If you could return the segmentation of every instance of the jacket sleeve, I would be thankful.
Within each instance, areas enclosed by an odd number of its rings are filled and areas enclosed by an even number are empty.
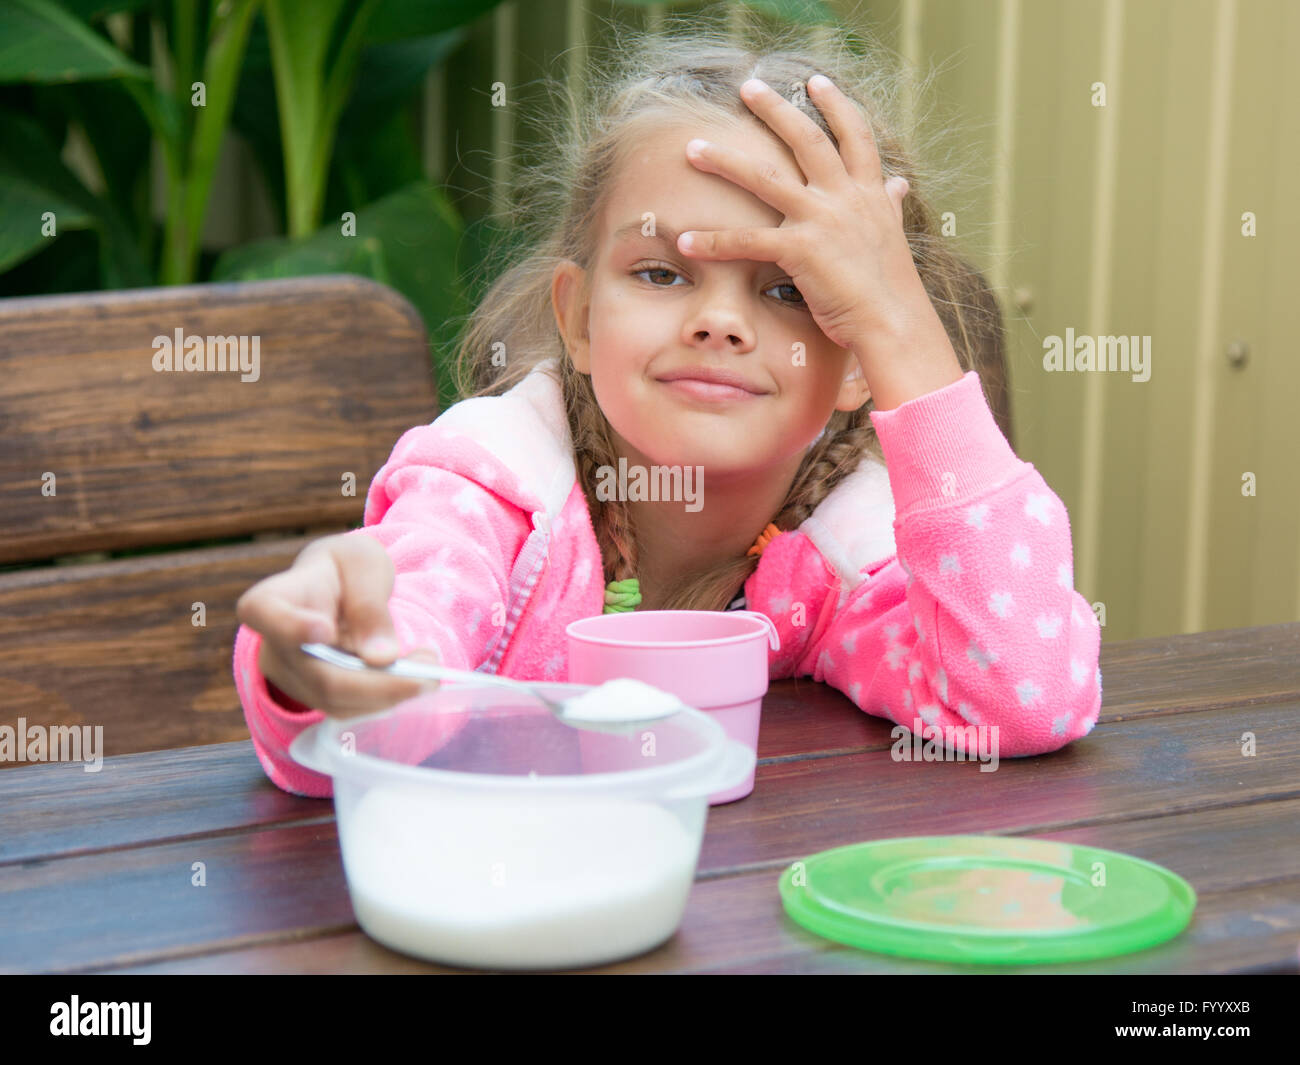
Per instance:
[[[996,726],[998,754],[1013,757],[1050,752],[1090,732],[1101,707],[1100,628],[1088,602],[1074,590],[1070,528],[1066,508],[1033,466],[1017,458],[996,423],[973,370],[959,381],[890,410],[871,412],[885,458],[895,505],[896,557],[862,579],[811,642],[806,661],[815,677],[846,693],[859,708],[929,737],[971,725]]]
[[[490,455],[465,435],[445,433],[434,423],[405,432],[371,484],[366,503],[363,527],[348,534],[376,537],[385,548],[397,574],[388,604],[402,653],[424,646],[434,648],[448,667],[473,670],[485,661],[502,628],[510,570],[532,528],[526,510],[511,503],[490,488],[513,476]],[[298,795],[324,797],[332,794],[331,778],[296,763],[287,748],[301,731],[324,718],[322,710],[274,701],[257,664],[261,635],[241,625],[236,636],[233,664],[235,681],[257,757],[272,781],[282,789]],[[414,762],[446,743],[454,730],[444,724],[408,741]],[[476,474],[473,478],[450,469],[453,452],[459,459],[468,455]],[[465,719],[457,716],[440,720],[454,723]]]

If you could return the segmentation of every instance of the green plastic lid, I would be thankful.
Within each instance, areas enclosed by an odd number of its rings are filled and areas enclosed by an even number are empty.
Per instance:
[[[1050,841],[991,836],[950,836],[885,839],[826,850],[793,864],[781,873],[779,885],[785,911],[800,925],[826,938],[875,952],[941,961],[1011,964],[1076,961],[1116,955],[1151,947],[1177,935],[1188,924],[1196,903],[1195,891],[1185,880],[1161,866],[1117,852]]]

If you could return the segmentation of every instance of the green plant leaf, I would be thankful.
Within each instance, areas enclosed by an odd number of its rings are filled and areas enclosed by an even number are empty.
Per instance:
[[[104,287],[99,272],[100,241],[95,231],[88,229],[63,231],[61,226],[58,239],[47,239],[35,253],[0,275],[0,298],[20,296],[93,291]]]
[[[385,120],[375,122],[363,137],[358,129],[351,138],[338,138],[331,170],[331,179],[326,198],[326,217],[339,217],[343,211],[357,209],[425,177],[414,131],[415,116],[413,105],[392,111]]]
[[[0,141],[7,147],[0,155],[0,272],[6,271],[40,250],[64,232],[89,227],[95,220],[91,195],[63,163],[39,126],[28,117],[0,111]],[[42,233],[43,213],[54,212],[55,235],[47,236]]]
[[[793,23],[813,25],[839,22],[837,15],[821,0],[737,0],[742,4],[765,14]],[[697,0],[612,0],[620,6],[641,7],[662,4],[669,8],[685,6],[698,7]]]
[[[307,237],[319,223],[329,164],[340,115],[359,62],[366,24],[379,5],[377,0],[265,0],[264,12],[270,46],[285,164],[288,233],[295,238]]]
[[[333,217],[388,194],[425,176],[418,145],[419,95],[430,68],[445,60],[464,38],[464,29],[412,40],[371,46],[363,52],[354,87],[339,123],[326,198],[326,217]]]
[[[837,15],[821,0],[740,0],[745,4],[759,11],[789,22],[813,25],[839,22]]]
[[[62,146],[51,143],[43,128],[27,115],[0,109],[0,142],[6,146],[0,154],[0,176],[12,179],[22,178],[47,189],[53,194],[84,209],[89,207],[92,195],[62,161],[60,154]]]
[[[6,0],[0,7],[0,82],[37,82],[46,83],[121,78],[149,79],[149,71],[126,56],[93,29],[63,8],[49,0]]]
[[[84,21],[89,22],[109,14],[125,12],[134,12],[150,6],[153,0],[57,0],[58,5]]]
[[[0,271],[14,266],[50,239],[41,235],[41,212],[55,210],[57,232],[94,225],[100,233],[101,277],[105,287],[129,287],[148,283],[148,274],[131,231],[112,205],[95,197],[62,162],[57,148],[51,144],[39,124],[26,116],[0,110],[0,140],[6,147],[0,158]],[[51,205],[39,206],[45,200]]]
[[[458,29],[449,32],[370,46],[362,53],[353,89],[346,103],[339,124],[338,141],[364,138],[376,123],[386,121],[395,110],[405,104],[423,84],[429,70],[443,62],[465,40],[466,30]]]
[[[258,162],[268,196],[275,210],[280,230],[287,230],[284,164],[268,33],[264,17],[256,17],[250,30],[230,124],[248,145]]]
[[[93,216],[82,208],[53,194],[48,190],[20,176],[0,173],[0,273],[8,270],[69,230],[86,228],[93,224]],[[53,212],[55,233],[47,236],[42,232],[45,212]]]
[[[416,182],[356,212],[356,236],[342,236],[340,221],[333,221],[304,240],[274,239],[228,250],[216,262],[211,280],[227,281],[304,276],[332,273],[352,273],[376,279],[403,294],[420,311],[435,355],[441,404],[453,402],[453,388],[445,365],[458,318],[465,313],[465,303],[456,268],[457,250],[464,226],[440,188],[426,182]]]
[[[527,234],[522,228],[505,226],[490,214],[467,222],[458,253],[458,269],[469,306],[476,306],[492,283],[522,253]]]
[[[371,44],[431,35],[471,24],[500,4],[501,0],[384,0],[369,21],[366,31],[366,41]]]
[[[183,210],[175,214],[169,213],[169,225],[165,236],[161,280],[165,283],[188,283],[193,281],[203,226],[216,165],[236,93],[241,62],[257,0],[225,0],[210,23],[205,55],[199,60],[207,93],[205,105],[194,119],[185,168],[183,188],[169,189],[169,195],[183,197]]]
[[[105,183],[101,196],[111,202],[123,218],[131,219],[141,238],[152,223],[149,194],[152,131],[133,99],[117,81],[36,87],[58,105],[61,111],[81,126],[92,149]]]

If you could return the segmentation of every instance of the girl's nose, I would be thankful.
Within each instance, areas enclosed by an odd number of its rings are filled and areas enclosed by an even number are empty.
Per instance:
[[[708,330],[698,330],[695,335],[698,342],[704,343],[714,338],[723,335],[719,332],[710,333]],[[743,344],[743,340],[735,334],[731,333],[727,333],[724,342],[726,346],[737,347]]]
[[[751,349],[755,342],[754,331],[743,315],[732,309],[715,304],[698,311],[685,325],[691,340],[695,345],[742,351]]]

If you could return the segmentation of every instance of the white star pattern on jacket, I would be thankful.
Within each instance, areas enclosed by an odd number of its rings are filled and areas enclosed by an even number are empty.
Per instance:
[[[928,631],[922,613],[913,608],[908,617],[918,637],[911,649],[901,641],[897,622],[881,626],[884,639],[883,665],[892,671],[905,670],[906,684],[902,693],[902,705],[930,727],[953,723],[954,716],[970,724],[981,724],[988,715],[975,713],[971,700],[959,700],[956,714],[945,708],[950,706],[950,676],[943,666],[927,670],[932,660],[922,653]],[[1044,591],[1034,579],[1034,547],[1025,538],[1012,538],[1006,548],[1004,576],[1027,582],[1026,602],[1039,602]],[[975,538],[1011,528],[988,501],[962,507],[961,521]],[[1031,714],[1047,703],[1049,683],[1038,676],[1021,674],[1010,679],[1016,705]],[[1035,528],[1053,528],[1054,494],[1021,490],[1018,511]],[[1079,608],[1083,598],[1074,593],[1070,563],[1057,562],[1052,585],[1070,593],[1062,600],[1075,624],[1088,629],[1093,616]],[[1013,623],[1018,618],[1017,590],[1005,584],[989,591],[984,609],[999,622]],[[1066,736],[1078,716],[1079,735],[1086,735],[1096,721],[1096,704],[1090,711],[1058,710],[1049,717],[1050,736]],[[973,676],[992,675],[1002,656],[981,642],[967,637],[965,658],[976,672],[966,676],[964,688]],[[1101,670],[1095,663],[1067,654],[1071,687],[1077,689],[1092,676],[1100,704]],[[1032,631],[1042,641],[1060,642],[1064,615],[1039,610],[1032,619]],[[937,573],[960,577],[964,572],[960,549],[936,553]],[[814,676],[835,684],[837,662],[824,648],[819,655]],[[902,545],[897,563],[910,599],[915,577],[912,564],[905,557]],[[866,709],[867,690],[860,679],[845,685],[851,700]],[[860,642],[858,628],[840,637],[839,646],[851,654]],[[1013,482],[1004,482],[1001,495],[1015,507]],[[977,540],[970,542],[969,549],[989,557]],[[890,718],[887,702],[878,702],[878,713]],[[1052,686],[1060,690],[1060,680],[1055,679]],[[924,692],[934,698],[918,698]]]
[[[929,630],[926,615],[911,598],[919,577],[901,545],[896,561],[906,591],[907,619],[917,636],[914,644],[903,643],[897,621],[879,627],[883,638],[881,668],[907,676],[901,699],[908,718],[899,722],[911,728],[912,707],[926,725],[998,723],[976,709],[972,699],[956,699],[956,711],[952,710],[952,679],[948,670],[923,653]],[[1019,589],[1004,583],[989,590],[984,607],[991,622],[973,627],[969,633],[983,632],[983,639],[967,638],[961,645],[973,674],[963,674],[962,690],[970,689],[972,676],[1005,677],[1016,707],[1035,716],[1048,702],[1048,688],[1060,686],[1059,673],[1051,684],[1035,674],[1007,676],[1001,654],[991,649],[989,636],[1014,623],[1024,632]],[[973,538],[967,548],[946,550],[935,555],[937,575],[959,580],[968,570],[961,560],[965,549],[988,557],[977,538],[1008,529],[991,502],[963,505],[960,518]],[[1053,568],[1053,586],[1066,591],[1060,614],[1037,609],[1028,620],[1031,633],[1039,640],[1061,645],[1065,608],[1076,623],[1087,629],[1091,613],[1081,611],[1081,598],[1073,590],[1070,564],[1061,560]],[[1100,670],[1075,654],[1065,656],[1071,688],[1095,675],[1094,705],[1079,710],[1055,711],[1045,721],[1044,730],[1057,739],[1068,734],[1073,725],[1081,736],[1091,730],[1099,708]],[[873,700],[863,679],[847,679],[854,666],[840,661],[827,645],[818,649],[812,677],[841,687],[858,706],[892,719],[888,700]],[[1024,598],[1029,605],[1039,604],[1044,593],[1035,575],[1033,542],[1024,538],[1011,538],[1006,549],[1003,578],[1027,582]],[[1056,497],[1041,491],[1015,491],[1015,478],[1002,481],[1000,494],[1035,528],[1053,529]],[[753,601],[777,621],[784,639],[788,632],[779,622],[789,606],[789,597],[782,593],[765,602],[761,595]],[[880,584],[868,579],[868,587],[845,608],[844,617],[866,613]],[[856,627],[841,633],[835,643],[849,661],[861,645],[862,627]],[[923,690],[932,698],[918,698]]]

